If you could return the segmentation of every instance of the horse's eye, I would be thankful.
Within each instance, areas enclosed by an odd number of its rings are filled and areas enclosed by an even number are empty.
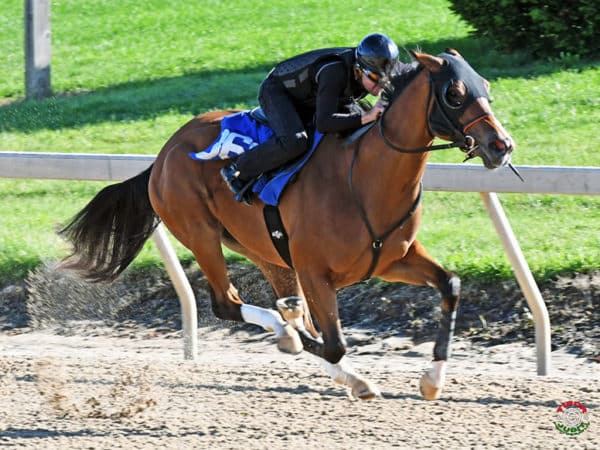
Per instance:
[[[457,81],[452,80],[448,84],[444,92],[443,97],[444,100],[447,105],[452,108],[459,108],[464,103],[466,96],[466,87],[462,81]]]

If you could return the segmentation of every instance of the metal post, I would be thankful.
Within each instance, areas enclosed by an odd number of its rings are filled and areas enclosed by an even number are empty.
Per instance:
[[[51,53],[50,10],[50,0],[25,0],[25,67],[26,95],[28,99],[40,99],[51,95],[50,67]]]
[[[480,194],[499,235],[518,282],[531,310],[534,317],[537,355],[537,375],[548,375],[551,367],[550,358],[551,349],[550,324],[549,317],[546,306],[540,292],[501,205],[497,195],[492,192],[481,192]]]
[[[175,289],[177,293],[182,311],[182,323],[184,343],[184,359],[195,360],[197,353],[197,311],[195,297],[192,289],[174,250],[170,243],[163,225],[159,224],[153,235],[153,239],[164,261],[166,269],[173,283]]]

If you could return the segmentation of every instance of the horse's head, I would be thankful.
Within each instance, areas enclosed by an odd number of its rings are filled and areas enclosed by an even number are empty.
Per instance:
[[[449,49],[438,57],[412,51],[414,57],[430,74],[431,98],[428,114],[428,127],[432,135],[447,140],[462,143],[461,147],[471,157],[480,156],[485,166],[491,169],[510,164],[511,154],[514,148],[514,141],[494,115],[489,102],[489,83],[472,68],[456,50]]]

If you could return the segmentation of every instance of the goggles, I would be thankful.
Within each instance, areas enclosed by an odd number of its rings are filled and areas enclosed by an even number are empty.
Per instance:
[[[361,72],[371,81],[375,83],[380,85],[384,85],[386,83],[387,77],[371,70],[359,64],[358,65],[358,66]]]
[[[361,66],[361,70],[364,75],[372,81],[376,83],[380,83],[382,81],[383,77],[377,73],[372,71],[369,69]]]

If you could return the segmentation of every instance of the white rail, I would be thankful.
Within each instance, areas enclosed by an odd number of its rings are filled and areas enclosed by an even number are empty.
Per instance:
[[[523,183],[507,169],[491,171],[475,165],[437,164],[429,163],[424,178],[424,189],[438,191],[480,192],[489,214],[496,228],[523,293],[534,316],[537,354],[537,374],[546,376],[550,370],[550,325],[546,306],[495,192],[600,195],[600,168],[541,166],[519,166],[519,170],[527,181]],[[140,155],[79,154],[23,152],[6,152],[0,152],[0,178],[66,179],[86,180],[122,181],[146,169],[154,160],[156,156]],[[159,227],[153,237],[164,260],[168,272],[173,282],[181,303],[184,340],[184,358],[194,360],[197,350],[197,326],[196,305],[193,292],[162,227]]]
[[[440,164],[428,163],[424,178],[424,189],[435,191],[558,194],[600,195],[600,168],[590,167],[523,166],[517,166],[527,182],[522,182],[508,169],[489,170],[479,165],[461,164]],[[146,169],[154,160],[156,156],[146,155],[126,155],[20,152],[0,151],[0,178],[78,179],[86,180],[121,181]]]

